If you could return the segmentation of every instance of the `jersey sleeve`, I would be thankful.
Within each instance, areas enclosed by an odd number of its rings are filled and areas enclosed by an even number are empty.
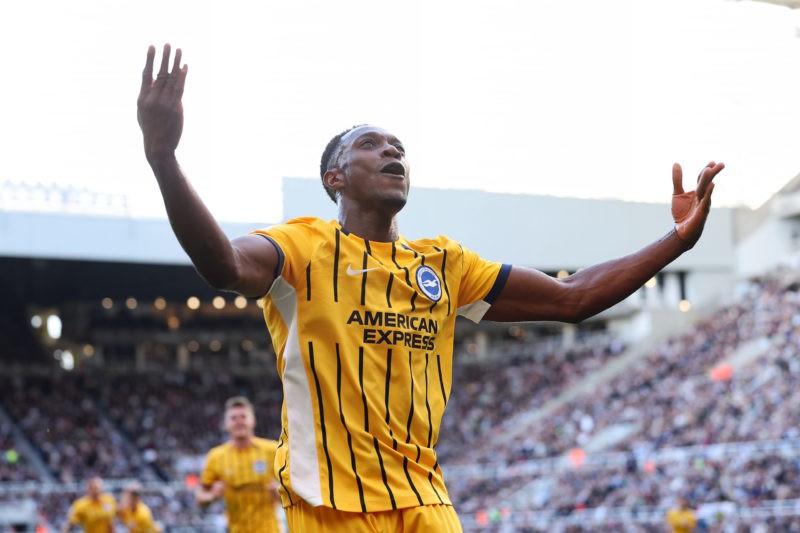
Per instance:
[[[267,454],[270,476],[276,482],[278,479],[276,475],[274,466],[277,449],[277,441],[270,441],[268,447]]]
[[[310,251],[313,247],[313,236],[317,231],[317,225],[325,223],[313,217],[304,217],[290,220],[284,223],[253,231],[252,234],[260,235],[274,244],[279,254],[279,263],[275,273],[275,277],[281,276],[290,280],[302,275],[306,266]]]
[[[70,507],[69,511],[68,520],[70,524],[79,524],[81,521],[81,508],[78,502],[74,502]]]
[[[220,479],[219,470],[219,455],[215,450],[211,450],[207,455],[204,467],[201,476],[201,484],[205,486],[210,486],[216,481]]]
[[[156,529],[151,510],[148,506],[142,505],[140,510],[142,522],[146,525],[147,530],[150,532],[155,532]]]
[[[458,314],[475,322],[479,322],[497,298],[505,284],[511,269],[511,265],[486,260],[471,250],[462,247],[462,274],[460,282],[458,304]]]

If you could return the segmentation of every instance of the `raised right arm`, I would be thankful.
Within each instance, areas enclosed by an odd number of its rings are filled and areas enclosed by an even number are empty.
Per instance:
[[[182,133],[183,123],[182,97],[188,66],[181,66],[182,50],[176,49],[171,72],[169,68],[171,51],[170,44],[165,44],[159,72],[153,80],[155,48],[150,45],[142,77],[142,84],[137,103],[137,118],[143,134],[145,155],[157,180],[171,226],[178,240],[199,273],[208,283],[218,289],[235,291],[247,296],[262,296],[272,283],[279,256],[273,244],[261,236],[247,235],[230,240],[224,233],[180,168],[175,153]]]

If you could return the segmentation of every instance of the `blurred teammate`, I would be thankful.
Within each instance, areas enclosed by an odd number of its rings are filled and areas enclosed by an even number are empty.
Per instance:
[[[276,350],[283,385],[282,432],[275,465],[291,532],[461,531],[461,525],[449,499],[434,449],[451,386],[452,351],[456,315],[474,320],[515,321],[553,320],[577,323],[623,300],[699,240],[709,211],[714,178],[724,165],[711,162],[700,172],[696,191],[683,192],[681,166],[673,165],[673,228],[661,238],[635,253],[587,268],[559,281],[533,269],[486,260],[445,236],[413,241],[400,235],[395,217],[405,204],[409,190],[409,166],[402,142],[393,134],[374,126],[358,126],[332,138],[323,153],[319,169],[323,186],[340,211],[337,222],[304,217],[229,240],[179,167],[175,154],[183,129],[182,95],[187,71],[179,48],[170,66],[171,48],[165,45],[158,74],[153,80],[155,47],[148,51],[138,103],[138,120],[143,133],[145,155],[157,179],[173,231],[201,275],[216,288],[264,298],[264,316]],[[463,139],[464,150],[442,156],[464,159],[480,140]],[[358,80],[358,90],[381,92],[380,82]],[[524,229],[519,229],[520,246],[525,241]],[[439,133],[458,138],[456,130]]]
[[[88,480],[86,487],[86,495],[78,499],[71,505],[67,521],[62,528],[62,533],[67,533],[74,526],[79,526],[87,533],[112,533],[114,517],[116,512],[116,501],[112,495],[103,491],[102,478],[94,477]]]
[[[666,514],[666,522],[672,533],[689,533],[695,530],[697,523],[697,519],[695,513],[689,506],[687,498],[681,496],[677,498],[676,506],[668,510]]]
[[[125,527],[128,533],[157,533],[161,530],[154,521],[151,510],[141,499],[142,486],[137,481],[129,484],[123,489],[117,514],[117,518]]]
[[[207,456],[205,466],[201,476],[201,483],[195,494],[197,502],[204,506],[221,497],[225,500],[229,533],[279,533],[278,519],[275,512],[278,501],[276,481],[273,468],[277,441],[254,437],[255,419],[253,407],[247,398],[236,396],[225,403],[224,426],[230,437],[229,441],[212,449]]]

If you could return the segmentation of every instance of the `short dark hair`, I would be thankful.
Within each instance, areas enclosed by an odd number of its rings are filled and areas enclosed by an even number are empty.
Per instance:
[[[235,396],[228,399],[225,403],[225,412],[234,407],[244,407],[248,408],[252,411],[254,411],[253,405],[246,397],[242,396]]]
[[[140,495],[142,491],[142,484],[137,481],[133,481],[126,484],[124,490],[128,491],[131,494]]]
[[[326,186],[324,182],[324,175],[329,170],[332,160],[335,160],[335,155],[338,149],[342,139],[346,134],[355,129],[364,125],[365,124],[359,124],[351,127],[334,136],[327,144],[322,154],[320,164],[320,175],[324,189],[333,202],[337,203],[335,192],[334,190]]]

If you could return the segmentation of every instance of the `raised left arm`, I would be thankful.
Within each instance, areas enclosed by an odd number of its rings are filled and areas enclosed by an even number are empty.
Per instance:
[[[583,269],[570,276],[559,280],[546,275],[532,268],[514,266],[500,295],[485,316],[484,320],[503,321],[522,321],[549,320],[576,323],[592,316],[623,300],[642,286],[645,282],[694,245],[700,237],[709,212],[714,177],[724,168],[724,164],[711,162],[700,172],[696,191],[684,192],[682,186],[682,173],[679,165],[673,165],[673,191],[672,212],[675,224],[674,229],[657,241],[632,254]]]

